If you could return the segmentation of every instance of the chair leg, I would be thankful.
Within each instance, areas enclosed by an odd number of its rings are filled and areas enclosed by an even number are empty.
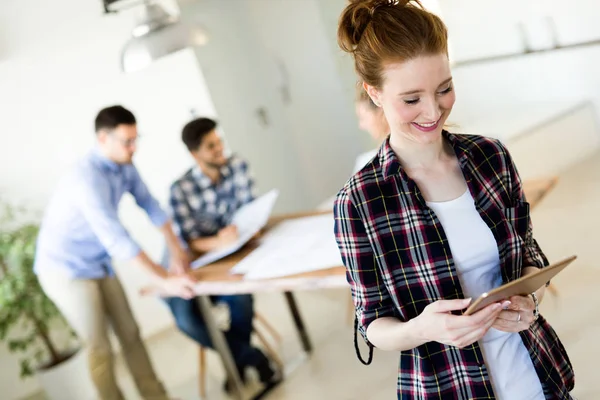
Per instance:
[[[254,318],[264,326],[264,327],[278,344],[281,343],[281,337],[279,334],[275,329],[266,319],[266,318],[259,313],[255,313]]]
[[[204,347],[200,346],[199,349],[199,364],[198,368],[199,388],[200,398],[205,400],[206,396],[206,353]]]
[[[261,332],[255,328],[254,331],[268,355],[271,360],[273,360],[280,370],[283,371],[284,367],[284,365],[277,353],[269,343]]]

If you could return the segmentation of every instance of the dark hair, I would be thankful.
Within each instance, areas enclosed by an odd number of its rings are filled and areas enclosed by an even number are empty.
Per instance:
[[[447,47],[447,28],[438,16],[424,9],[419,0],[350,0],[350,4],[344,9],[339,20],[338,29],[338,44],[342,50],[352,54],[355,60],[355,68],[357,73],[363,81],[372,86],[381,88],[383,81],[382,72],[386,63],[395,62],[403,62],[424,55],[448,54]]]
[[[136,119],[132,112],[119,105],[115,105],[102,109],[97,115],[95,119],[95,132],[105,129],[111,130],[122,124],[127,125],[132,125],[136,124]]]
[[[182,131],[182,140],[190,152],[197,150],[200,146],[204,137],[209,133],[214,130],[217,126],[217,122],[209,118],[198,118],[187,123],[184,127]]]

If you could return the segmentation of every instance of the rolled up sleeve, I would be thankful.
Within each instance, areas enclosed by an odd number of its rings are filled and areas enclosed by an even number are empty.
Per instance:
[[[152,195],[138,173],[137,169],[133,168],[133,176],[131,184],[131,193],[134,197],[136,202],[141,208],[145,210],[153,225],[159,227],[164,225],[169,219],[167,214],[161,207],[157,200]]]
[[[80,210],[99,240],[111,257],[121,260],[128,260],[133,258],[139,254],[141,249],[138,245],[131,237],[119,220],[117,208],[112,205],[110,198],[111,192],[108,180],[99,176],[88,178],[87,180],[78,184],[77,196]]]
[[[366,331],[370,323],[379,318],[395,316],[395,308],[389,293],[382,280],[378,269],[373,250],[364,226],[355,207],[346,193],[341,191],[334,204],[334,230],[337,244],[344,264],[346,268],[346,276],[351,288],[359,330],[367,343],[372,346],[367,337]]]

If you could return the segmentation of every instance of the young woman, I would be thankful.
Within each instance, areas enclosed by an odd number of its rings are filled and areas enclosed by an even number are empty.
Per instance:
[[[494,304],[468,317],[462,313],[472,299],[491,289],[548,265],[548,261],[533,237],[528,204],[523,194],[520,177],[507,149],[497,140],[480,136],[451,134],[443,128],[456,100],[448,58],[446,27],[437,16],[424,10],[418,1],[354,0],[344,10],[339,22],[338,39],[341,48],[353,55],[357,72],[374,104],[383,110],[391,132],[374,158],[352,177],[339,193],[334,206],[336,239],[345,265],[356,309],[356,324],[370,347],[401,352],[397,389],[398,399],[569,399],[574,385],[574,373],[566,352],[555,332],[537,311],[545,288],[525,296],[516,296],[501,304]]]

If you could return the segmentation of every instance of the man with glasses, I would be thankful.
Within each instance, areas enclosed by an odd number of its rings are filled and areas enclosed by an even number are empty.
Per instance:
[[[148,272],[164,292],[176,297],[192,298],[194,280],[184,272],[188,269],[189,259],[173,232],[167,216],[146,187],[133,163],[137,137],[136,119],[131,112],[120,106],[111,106],[100,111],[95,119],[96,145],[60,183],[47,208],[39,231],[34,269],[45,292],[60,310],[86,346],[90,375],[102,400],[119,400],[124,398],[116,382],[111,348],[107,329],[109,322],[120,341],[123,354],[142,398],[146,400],[168,400],[165,389],[155,374],[124,292],[111,264],[112,259],[126,261]],[[131,237],[118,218],[118,205],[124,192],[129,192],[141,208],[145,210],[151,221],[163,234],[171,254],[170,261],[171,270],[179,273],[169,274],[159,265],[150,259]]]

